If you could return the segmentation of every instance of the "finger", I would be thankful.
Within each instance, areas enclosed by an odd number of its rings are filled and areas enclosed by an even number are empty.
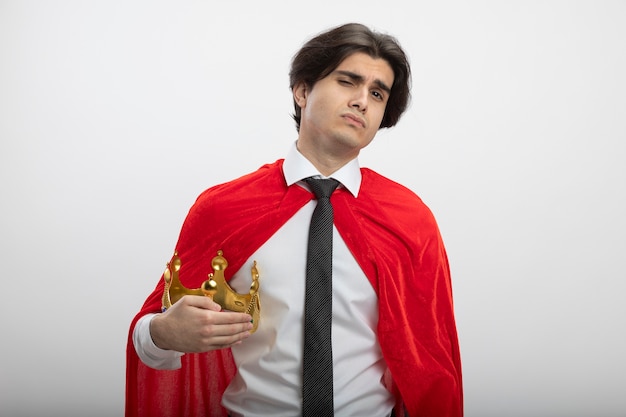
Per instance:
[[[202,332],[205,337],[227,337],[249,333],[253,327],[253,324],[249,321],[232,320],[221,316],[226,316],[225,312],[212,315],[210,322],[207,322]],[[227,342],[232,344],[232,341]]]
[[[244,331],[244,332],[228,335],[218,336],[214,336],[205,340],[206,346],[206,350],[209,350],[226,348],[240,344],[251,335],[249,331]]]
[[[251,335],[250,330],[252,324],[246,323],[238,323],[236,324],[225,324],[219,325],[215,324],[207,327],[200,332],[201,337],[198,340],[197,346],[195,351],[206,351],[227,348],[239,344]]]
[[[217,303],[210,297],[205,296],[201,295],[184,295],[180,301],[184,300],[187,305],[199,308],[215,311],[221,311],[221,306]]]
[[[218,315],[214,316],[216,324],[225,324],[248,323],[252,323],[252,318],[250,314],[244,313],[235,312],[227,311],[223,311]]]

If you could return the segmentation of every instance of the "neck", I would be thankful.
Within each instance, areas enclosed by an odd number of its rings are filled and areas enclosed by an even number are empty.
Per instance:
[[[339,155],[333,152],[326,152],[322,147],[307,146],[307,144],[299,139],[296,144],[298,150],[323,176],[328,177],[341,168],[353,159],[358,156],[358,152],[354,155]]]

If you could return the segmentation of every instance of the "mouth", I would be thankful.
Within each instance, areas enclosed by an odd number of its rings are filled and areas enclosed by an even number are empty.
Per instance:
[[[363,128],[365,127],[365,121],[360,117],[351,113],[347,113],[342,115],[343,118],[353,125],[356,125]]]

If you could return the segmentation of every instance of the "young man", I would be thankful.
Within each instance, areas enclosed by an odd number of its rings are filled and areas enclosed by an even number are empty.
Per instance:
[[[290,416],[305,415],[320,403],[327,402],[330,416],[394,416],[460,417],[463,413],[461,368],[446,251],[432,213],[412,191],[370,170],[358,167],[358,153],[372,141],[379,129],[394,126],[406,108],[410,97],[410,67],[404,52],[393,36],[377,33],[360,24],[347,24],[329,30],[308,41],[294,57],[290,74],[298,137],[285,157],[237,180],[210,188],[200,195],[185,220],[175,251],[180,262],[179,277],[184,288],[200,288],[210,272],[223,273],[231,286],[243,293],[250,285],[250,270],[257,261],[261,315],[254,324],[249,313],[228,311],[208,297],[187,294],[161,313],[164,279],[159,282],[130,326],[128,351],[126,416]],[[325,197],[316,198],[310,177],[336,179],[339,185],[330,198],[334,215],[332,234],[332,288],[321,304],[333,309],[326,340],[332,346],[332,372],[327,380],[314,379],[314,390],[331,389],[308,406],[304,374],[306,326],[306,289],[314,284],[307,281],[307,251],[311,218],[316,207]],[[212,263],[219,250],[228,261],[228,268]]]

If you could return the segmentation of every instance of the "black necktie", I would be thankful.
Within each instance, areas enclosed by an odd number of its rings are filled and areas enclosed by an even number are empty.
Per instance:
[[[305,180],[310,186],[318,201],[311,220],[307,259],[305,301],[305,318],[303,368],[303,386],[302,413],[303,417],[320,417],[333,416],[334,411],[333,398],[332,344],[331,333],[332,309],[332,257],[333,209],[330,200],[330,196],[340,183],[333,179],[317,179],[309,178]]]

